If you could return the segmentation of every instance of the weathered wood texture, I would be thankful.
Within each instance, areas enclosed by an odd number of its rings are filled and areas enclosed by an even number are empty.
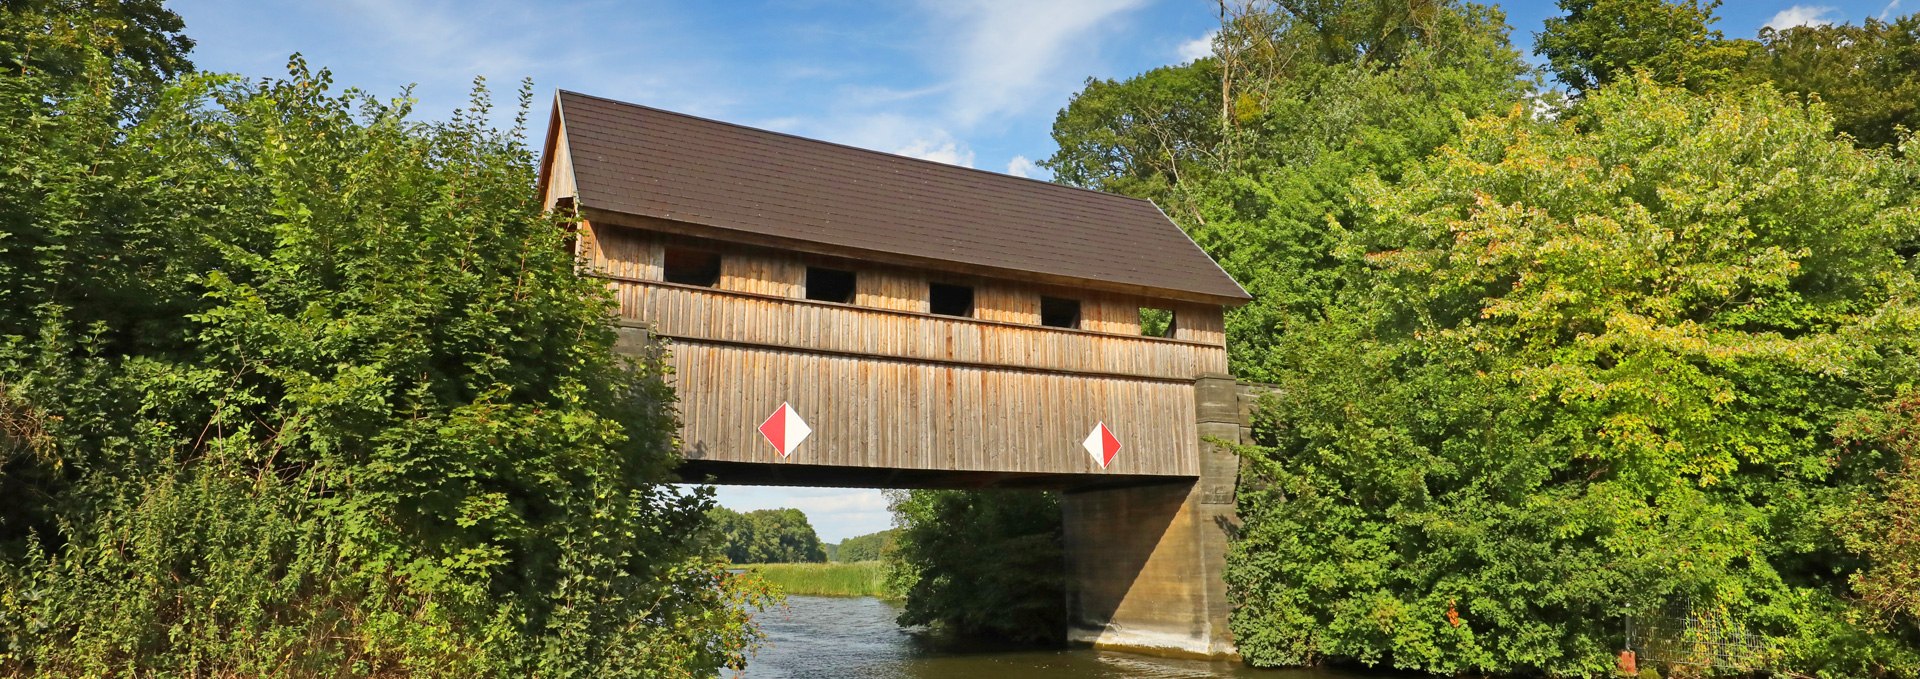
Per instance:
[[[554,151],[546,167],[547,176],[542,197],[544,207],[551,209],[562,199],[574,199],[577,192],[576,180],[571,160],[571,153],[563,125],[556,116],[554,122]]]
[[[823,266],[857,272],[854,306],[895,311],[927,312],[929,280],[974,286],[976,319],[1027,326],[1039,326],[1041,296],[1059,297],[1081,301],[1081,330],[1125,336],[1140,336],[1139,312],[1143,308],[1169,309],[1176,313],[1176,340],[1224,346],[1224,326],[1220,307],[1215,306],[1053,286],[946,275],[930,277],[923,272],[831,257],[756,248],[618,226],[590,225],[583,229],[582,254],[591,270],[618,278],[652,282],[660,279],[664,248],[675,247],[724,252],[721,279],[714,289],[804,299],[806,266]]]
[[[984,320],[1026,325],[1036,325],[1040,324],[1039,296],[1019,286],[1002,283],[990,283],[977,287],[975,303],[977,317]]]
[[[926,314],[926,278],[909,271],[857,269],[855,304],[804,300],[806,256],[763,251],[726,249],[684,238],[604,227],[585,229],[586,263],[613,288],[623,316],[669,341],[689,458],[717,461],[852,466],[931,470],[1191,476],[1199,473],[1193,385],[1196,376],[1226,372],[1225,348],[1217,343],[1138,336],[1140,300],[1114,295],[1082,295],[1082,330],[1038,327],[1040,292],[1019,284],[975,280],[975,319]],[[669,246],[722,250],[721,279],[713,288],[660,282],[661,253]],[[815,431],[790,458],[780,459],[756,428],[782,401],[791,403]],[[1103,473],[1080,444],[1097,422],[1105,422],[1122,441],[1123,450]],[[1207,325],[1180,319],[1179,329],[1206,338]]]
[[[589,226],[579,230],[581,241],[581,254],[592,271],[612,276],[642,280],[661,280],[664,249],[660,241],[634,238],[603,228]]]
[[[855,306],[892,310],[918,312],[928,312],[927,283],[926,279],[890,270],[860,271],[856,276]]]
[[[761,346],[782,349],[1006,368],[1180,381],[1227,371],[1223,347],[1162,339],[1032,327],[908,312],[898,312],[646,281],[610,279],[624,317],[646,323],[655,334],[666,338]]]
[[[722,290],[742,292],[779,297],[802,297],[804,293],[805,265],[788,258],[781,258],[759,253],[729,253],[722,258],[720,279],[716,287]]]
[[[689,458],[727,461],[975,471],[1047,473],[1103,473],[1080,444],[1097,422],[1105,422],[1125,445],[1104,474],[1198,475],[1192,384],[1088,377],[794,352],[762,347],[719,345],[684,340],[673,343],[671,351]],[[812,427],[814,433],[787,458],[781,459],[757,431],[758,425],[783,402],[789,403]]]

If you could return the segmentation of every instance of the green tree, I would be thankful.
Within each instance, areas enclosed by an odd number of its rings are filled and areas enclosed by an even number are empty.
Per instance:
[[[800,510],[788,508],[749,511],[743,514],[721,507],[713,507],[708,514],[719,534],[717,547],[730,562],[738,564],[763,563],[817,563],[827,561],[826,550],[807,518]]]
[[[79,80],[36,70],[0,78],[0,145],[9,149],[0,198],[0,424],[0,482],[9,498],[0,522],[0,673],[58,676],[145,675],[476,675],[711,676],[757,638],[746,616],[764,595],[701,556],[696,536],[711,498],[664,484],[676,460],[671,395],[658,357],[616,358],[609,300],[602,286],[578,276],[557,217],[541,213],[523,132],[486,129],[487,95],[445,124],[410,121],[406,105],[330,91],[328,75],[294,62],[289,79],[246,83],[228,76],[194,76],[162,83],[136,118],[118,104],[130,87],[103,53],[91,53]],[[111,33],[119,24],[86,16],[71,24]]]
[[[935,625],[961,634],[1027,642],[1058,642],[1066,630],[1061,512],[1057,494],[1029,491],[914,490],[890,492],[890,506],[896,522],[896,548],[889,553],[889,589],[904,593],[905,605],[898,622],[904,625]]]
[[[1913,640],[1852,625],[1848,576],[1856,559],[1833,532],[1853,493],[1873,486],[1892,461],[1885,455],[1839,456],[1832,440],[1838,422],[1889,397],[1915,377],[1913,273],[1904,257],[1920,228],[1913,167],[1835,139],[1825,110],[1799,106],[1769,89],[1706,97],[1640,80],[1589,92],[1579,118],[1546,125],[1522,113],[1468,123],[1464,136],[1401,176],[1362,180],[1355,203],[1364,207],[1340,242],[1341,284],[1324,320],[1282,335],[1271,361],[1283,396],[1268,401],[1260,429],[1271,445],[1247,450],[1238,507],[1246,525],[1229,558],[1236,640],[1250,662],[1273,666],[1342,658],[1438,673],[1604,674],[1622,645],[1621,619],[1682,602],[1766,640],[1765,654],[1735,659],[1785,673],[1833,676],[1913,676],[1920,657]]]
[[[1743,68],[1742,81],[1767,83],[1785,92],[1819,96],[1834,117],[1836,129],[1868,147],[1886,147],[1899,143],[1902,131],[1920,127],[1920,15],[1911,15],[1887,22],[1868,18],[1862,25],[1840,24],[1796,27],[1781,31],[1762,29],[1750,62]]]
[[[1867,615],[1868,624],[1889,632],[1903,633],[1910,642],[1920,646],[1920,395],[1908,391],[1879,411],[1865,412],[1841,424],[1839,437],[1845,447],[1843,455],[1867,457],[1875,463],[1881,455],[1898,458],[1898,467],[1881,471],[1883,484],[1865,489],[1854,498],[1851,510],[1837,526],[1848,547],[1863,556],[1866,563],[1849,577]]]
[[[1052,131],[1060,150],[1040,164],[1053,172],[1057,182],[1165,202],[1184,181],[1218,162],[1220,132],[1216,112],[1220,78],[1217,60],[1202,59],[1190,64],[1161,67],[1122,81],[1090,79],[1057,116]]]
[[[1229,313],[1230,350],[1237,375],[1264,380],[1274,368],[1273,342],[1291,326],[1317,318],[1335,284],[1333,246],[1353,211],[1352,180],[1367,173],[1396,178],[1400,169],[1456,138],[1465,118],[1506,112],[1530,92],[1525,66],[1509,43],[1503,14],[1483,6],[1454,2],[1401,4],[1354,1],[1256,4],[1227,17],[1214,56],[1187,66],[1158,69],[1122,82],[1092,81],[1057,118],[1053,134],[1061,150],[1045,162],[1059,181],[1153,199],[1254,296],[1254,302]],[[1203,124],[1202,106],[1212,109],[1215,125]]]
[[[837,554],[833,556],[833,561],[844,562],[875,561],[883,559],[894,547],[896,540],[896,530],[889,530],[848,538],[839,544]]]
[[[1535,53],[1546,58],[1559,80],[1577,92],[1586,92],[1616,81],[1632,78],[1636,71],[1643,71],[1657,82],[1700,90],[1713,88],[1727,81],[1743,63],[1753,45],[1747,41],[1728,41],[1711,25],[1719,20],[1713,12],[1721,2],[1712,0],[1703,5],[1699,0],[1560,0],[1559,5],[1567,14],[1546,20],[1545,29],[1537,35]]]
[[[149,100],[169,78],[193,70],[188,54],[195,43],[182,33],[184,26],[180,16],[164,7],[164,0],[11,0],[0,4],[0,67],[13,76],[37,76],[51,83],[44,93],[56,95],[83,81],[111,87],[118,106],[131,107]],[[95,78],[88,72],[103,63],[106,79]]]

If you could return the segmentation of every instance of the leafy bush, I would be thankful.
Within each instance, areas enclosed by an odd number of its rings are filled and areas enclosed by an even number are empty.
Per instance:
[[[1920,600],[1920,394],[1908,392],[1879,411],[1862,413],[1841,425],[1839,434],[1848,455],[1864,455],[1876,460],[1885,454],[1898,457],[1898,467],[1880,471],[1881,484],[1862,489],[1853,499],[1851,509],[1836,526],[1849,548],[1865,558],[1861,568],[1848,576],[1866,612],[1864,623],[1890,632],[1901,633],[1920,644]]]
[[[1834,138],[1828,116],[1766,89],[1709,97],[1638,81],[1590,92],[1577,116],[1541,124],[1525,113],[1468,123],[1462,139],[1392,182],[1375,179],[1360,184],[1361,214],[1341,239],[1342,289],[1320,323],[1297,327],[1278,341],[1271,361],[1284,396],[1268,402],[1262,428],[1272,445],[1249,450],[1238,506],[1246,526],[1228,561],[1236,638],[1250,662],[1281,666],[1337,657],[1440,673],[1513,672],[1593,677],[1611,671],[1626,617],[1687,601],[1765,639],[1767,669],[1832,676],[1914,676],[1920,657],[1912,637],[1884,634],[1851,623],[1849,576],[1860,560],[1834,533],[1854,494],[1875,487],[1894,458],[1871,450],[1843,456],[1833,442],[1835,425],[1882,402],[1915,378],[1913,274],[1904,256],[1920,233],[1912,167]]]
[[[960,634],[1026,642],[1060,642],[1066,629],[1063,577],[1062,517],[1057,494],[1029,491],[913,490],[889,494],[896,523],[896,549],[889,553],[889,587],[906,599],[899,621],[902,625],[935,625]]]
[[[294,61],[290,78],[251,84],[216,75],[163,81],[138,114],[128,118],[111,53],[93,53],[71,83],[29,70],[0,77],[0,259],[0,518],[0,673],[47,675],[376,675],[709,676],[756,639],[746,615],[766,594],[700,556],[699,529],[711,499],[661,484],[675,460],[670,393],[658,358],[616,359],[605,289],[576,275],[566,231],[535,202],[532,158],[520,133],[485,128],[486,92],[448,124],[410,122],[406,105],[329,92],[329,76]]]

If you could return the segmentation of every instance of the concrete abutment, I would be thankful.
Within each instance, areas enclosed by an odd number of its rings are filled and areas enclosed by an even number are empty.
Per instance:
[[[1195,380],[1197,434],[1201,439],[1201,475],[1196,479],[1152,485],[1067,492],[1063,499],[1065,549],[1067,554],[1069,640],[1099,648],[1184,657],[1238,659],[1228,622],[1230,607],[1223,575],[1228,541],[1239,523],[1233,502],[1239,467],[1237,454],[1213,441],[1246,442],[1249,392],[1228,375],[1204,375]]]

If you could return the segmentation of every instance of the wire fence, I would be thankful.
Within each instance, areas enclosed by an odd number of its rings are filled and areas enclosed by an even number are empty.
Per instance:
[[[1723,606],[1697,606],[1690,600],[1669,605],[1658,611],[1628,616],[1626,622],[1627,644],[1642,666],[1661,664],[1721,671],[1748,672],[1760,670],[1768,664],[1769,648],[1762,637],[1752,633]]]

